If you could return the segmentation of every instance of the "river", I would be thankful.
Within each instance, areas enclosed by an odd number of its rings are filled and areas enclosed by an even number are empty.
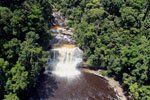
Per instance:
[[[78,66],[80,65],[78,64],[82,62],[82,58],[83,52],[80,48],[78,48],[73,38],[71,30],[67,29],[66,26],[65,20],[63,20],[63,18],[58,12],[54,12],[55,21],[55,27],[51,30],[56,36],[50,43],[52,46],[50,59],[48,61],[49,67],[38,80],[35,92],[31,98],[29,99],[32,100],[119,100],[119,99],[113,88],[108,84],[107,80],[99,76],[89,73],[81,71],[82,66]]]

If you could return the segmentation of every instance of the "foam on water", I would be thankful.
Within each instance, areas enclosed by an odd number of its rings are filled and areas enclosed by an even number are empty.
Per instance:
[[[80,72],[77,68],[78,65],[81,61],[82,63],[82,57],[83,53],[82,50],[81,50],[77,47],[70,48],[62,47],[60,48],[55,48],[51,50],[51,57],[48,63],[49,63],[49,68],[48,70],[52,72],[52,73],[57,75],[61,77],[67,77],[71,78],[72,76],[72,78],[77,76],[81,73]]]

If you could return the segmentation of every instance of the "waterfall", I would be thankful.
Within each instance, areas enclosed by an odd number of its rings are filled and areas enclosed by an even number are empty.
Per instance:
[[[52,72],[52,73],[62,77],[72,77],[76,76],[80,74],[80,72],[77,68],[78,65],[81,61],[82,63],[82,57],[83,53],[82,50],[81,50],[77,47],[70,47],[72,48],[68,47],[59,47],[51,49],[51,57],[48,63],[49,63],[49,68],[48,70]]]

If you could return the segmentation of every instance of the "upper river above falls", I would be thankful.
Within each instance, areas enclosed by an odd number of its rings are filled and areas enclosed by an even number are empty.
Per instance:
[[[64,19],[63,21],[63,17],[57,12],[55,10],[53,16],[55,17],[54,26],[55,26],[52,31],[54,32],[56,36],[50,43],[52,46],[51,53],[51,57],[48,61],[49,67],[40,77],[37,83],[36,89],[32,96],[29,100],[119,100],[119,99],[113,88],[109,85],[107,81],[103,78],[93,74],[81,71],[82,66],[78,66],[80,65],[78,64],[82,62],[82,59],[83,51],[77,47],[76,48],[75,42],[73,38],[72,33],[71,31],[66,29],[66,24]]]

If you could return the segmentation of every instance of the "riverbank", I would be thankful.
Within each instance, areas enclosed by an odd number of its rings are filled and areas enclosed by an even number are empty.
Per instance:
[[[81,63],[84,64],[83,70],[82,68],[81,71],[94,74],[103,78],[108,81],[109,85],[113,88],[114,88],[115,92],[116,92],[118,97],[122,100],[128,100],[127,97],[126,97],[122,87],[119,83],[118,81],[117,81],[113,78],[108,77],[103,75],[102,74],[100,69],[96,70],[93,70],[89,68],[87,63],[85,62]]]

